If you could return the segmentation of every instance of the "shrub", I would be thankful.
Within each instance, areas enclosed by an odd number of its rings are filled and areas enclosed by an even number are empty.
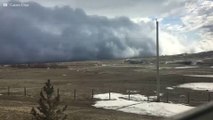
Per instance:
[[[40,93],[40,98],[38,102],[39,106],[35,108],[33,107],[31,111],[31,113],[33,116],[33,120],[65,120],[67,119],[67,115],[63,112],[67,109],[67,105],[62,108],[59,108],[60,98],[59,91],[56,96],[54,93],[54,88],[49,79],[45,84],[45,85],[42,89]]]

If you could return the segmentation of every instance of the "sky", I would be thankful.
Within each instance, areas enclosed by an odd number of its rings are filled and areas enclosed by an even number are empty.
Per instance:
[[[157,18],[159,22],[160,28],[159,38],[160,42],[160,55],[170,55],[184,53],[193,53],[213,50],[213,0],[115,0],[31,0],[20,0],[16,1],[12,0],[1,0],[0,3],[0,57],[1,55],[0,63],[27,62],[53,61],[56,60],[88,60],[111,59],[119,58],[140,57],[155,55],[155,19]]]

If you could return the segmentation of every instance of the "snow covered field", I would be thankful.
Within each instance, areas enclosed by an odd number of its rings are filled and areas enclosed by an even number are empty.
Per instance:
[[[182,88],[186,88],[194,90],[204,90],[213,91],[213,82],[209,83],[204,82],[201,82],[197,83],[187,83],[176,86],[177,87]]]
[[[148,97],[143,95],[137,94],[135,94],[131,95],[130,100],[128,100],[128,95],[126,95],[118,93],[111,93],[111,100],[109,100],[109,93],[106,93],[102,94],[98,94],[94,96],[94,98],[99,99],[93,106],[97,108],[111,109],[114,110],[121,111],[125,112],[138,114],[145,115],[157,116],[166,117],[174,115],[191,109],[194,107],[192,107],[180,104],[167,103],[159,102],[151,102],[147,101],[148,99]],[[150,98],[154,98],[153,96]]]

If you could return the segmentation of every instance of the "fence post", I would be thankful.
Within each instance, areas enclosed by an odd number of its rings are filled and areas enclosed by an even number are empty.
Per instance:
[[[187,104],[191,103],[190,102],[190,92],[188,92],[187,95]]]
[[[92,95],[91,96],[93,100],[94,97],[94,90],[92,88]]]
[[[130,91],[128,91],[128,98],[130,101]]]
[[[61,95],[60,94],[60,91],[58,87],[57,92],[57,96]]]
[[[8,85],[8,97],[10,94],[10,87]]]
[[[76,100],[76,89],[74,89],[74,100]]]
[[[111,100],[111,91],[109,89],[109,100]]]
[[[24,96],[27,96],[27,90],[25,86],[24,89]]]
[[[169,100],[169,92],[167,92],[166,95],[166,101],[168,104]]]
[[[212,93],[208,92],[208,101],[211,101],[211,94]]]

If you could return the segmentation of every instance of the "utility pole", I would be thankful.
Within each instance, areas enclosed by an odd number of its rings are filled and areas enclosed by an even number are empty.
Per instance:
[[[157,95],[157,100],[155,101],[160,102],[160,83],[159,68],[159,23],[157,19],[156,20],[156,69],[157,75],[156,73],[157,87],[157,93],[156,91]]]

